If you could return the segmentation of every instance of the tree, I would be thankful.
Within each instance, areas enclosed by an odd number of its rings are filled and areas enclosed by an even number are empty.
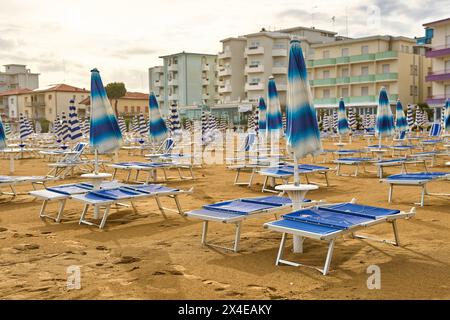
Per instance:
[[[124,83],[120,82],[112,82],[114,83],[109,83],[105,88],[107,95],[110,100],[114,100],[114,110],[117,117],[118,115],[118,111],[117,107],[118,103],[118,99],[119,99],[125,95],[127,91]]]

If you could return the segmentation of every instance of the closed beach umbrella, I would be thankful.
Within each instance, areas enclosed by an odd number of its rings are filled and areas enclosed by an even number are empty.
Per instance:
[[[322,131],[326,132],[327,130],[328,132],[329,126],[329,117],[326,115],[323,116],[322,125]]]
[[[349,128],[344,101],[342,97],[341,97],[339,102],[338,111],[338,120],[337,131],[341,140],[342,135],[348,134],[350,130]]]
[[[448,133],[450,133],[450,99],[447,99],[446,102],[445,106],[444,123],[444,130]]]
[[[201,118],[201,124],[202,140],[203,144],[205,144],[207,140],[208,126],[208,120],[207,115],[205,111],[202,111]]]
[[[333,132],[337,132],[338,128],[338,115],[335,109],[333,110],[332,119],[332,130]]]
[[[7,144],[6,143],[6,137],[5,130],[0,116],[0,150],[6,148]]]
[[[66,115],[65,116],[65,112],[62,112],[61,120],[61,124],[60,131],[62,141],[66,142],[66,141],[70,140],[70,130]]]
[[[122,135],[119,128],[116,117],[109,101],[98,70],[94,68],[91,72],[91,100],[90,137],[90,145],[95,151],[95,168],[94,172],[98,174],[98,153],[104,153],[113,152],[119,149],[123,142]]]
[[[126,132],[127,132],[125,120],[124,120],[123,116],[119,116],[118,118],[118,122],[119,128],[123,136]]]
[[[297,160],[311,154],[313,156],[321,152],[322,148],[320,138],[320,134],[316,117],[316,113],[312,104],[312,100],[305,62],[299,40],[292,40],[290,48],[289,57],[286,113],[287,115],[287,123],[286,138],[288,150],[294,154],[294,179],[295,185],[299,185],[300,181],[298,169]]]
[[[285,133],[286,129],[286,115],[285,112],[282,116],[282,122],[283,130]]]
[[[74,105],[74,99],[70,99],[69,114],[69,121],[68,119],[70,134],[70,138],[72,142],[76,142],[82,138],[82,134],[79,120],[76,112],[76,108]]]
[[[57,140],[61,140],[60,132],[61,124],[61,120],[59,114],[57,114],[54,121],[52,131],[53,129],[53,133],[57,139]]]
[[[11,128],[9,122],[5,122],[4,125],[4,131],[6,136],[9,136],[11,133]]]
[[[173,135],[177,135],[181,133],[181,127],[178,109],[176,104],[173,104],[171,107],[170,121],[171,125],[171,130]]]
[[[394,133],[394,124],[393,117],[390,106],[388,96],[386,89],[382,87],[379,94],[376,122],[376,127],[375,125],[376,133],[379,138],[379,146],[381,149],[381,141],[382,137],[392,136]]]
[[[148,132],[149,128],[148,125],[149,125],[146,121],[144,116],[143,113],[140,113],[138,117],[138,134],[141,136],[146,136]]]
[[[410,130],[414,125],[414,112],[413,107],[412,105],[408,105],[407,108],[407,124]]]
[[[258,105],[259,115],[258,126],[260,134],[265,134],[266,126],[267,125],[266,120],[266,113],[267,109],[265,101],[263,97],[261,97],[260,96]]]
[[[256,109],[254,115],[254,129],[257,135],[258,133],[259,135],[259,111],[260,110]]]
[[[348,121],[349,127],[353,130],[355,130],[357,127],[357,123],[355,114],[353,110],[354,109],[350,107],[348,110]]]
[[[254,127],[254,118],[252,113],[251,112],[247,119],[247,128],[248,130],[252,130]]]
[[[281,132],[282,126],[282,119],[280,103],[275,81],[274,77],[270,77],[268,84],[268,97],[267,120],[267,130],[268,134],[272,133],[277,134]]]
[[[149,115],[150,119],[149,124],[149,134],[151,139],[157,140],[161,140],[167,138],[168,130],[163,119],[162,119],[157,101],[155,96],[153,92],[151,92],[149,98]]]
[[[417,105],[415,116],[415,124],[418,128],[422,126],[423,117],[422,115],[422,111]]]
[[[397,131],[405,131],[408,129],[408,125],[406,119],[403,109],[402,105],[399,99],[397,100],[396,109],[396,122],[395,124]]]
[[[22,141],[31,135],[32,133],[30,130],[29,125],[25,116],[21,113],[19,117],[19,132],[20,140]]]

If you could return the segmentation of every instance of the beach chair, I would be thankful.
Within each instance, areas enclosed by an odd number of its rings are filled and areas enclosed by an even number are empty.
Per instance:
[[[374,160],[373,158],[363,157],[343,157],[333,160],[333,162],[337,164],[336,173],[336,175],[341,176],[354,176],[354,177],[358,176],[359,172],[360,166],[362,167],[364,172],[366,172],[366,170],[365,166]],[[355,170],[354,174],[345,174],[341,172],[341,167],[346,165],[347,166],[354,166]]]
[[[58,177],[65,178],[68,173],[71,173],[71,175],[74,175],[75,169],[81,169],[90,162],[82,159],[82,155],[86,147],[87,143],[79,143],[74,151],[69,153],[66,153],[63,158],[59,161],[55,163],[47,164],[51,168],[47,175],[47,176],[52,177]]]
[[[439,138],[441,134],[442,128],[441,124],[439,123],[433,123],[430,129],[429,134],[429,138]],[[422,140],[420,143],[424,151],[427,146],[431,146],[433,151],[434,151],[437,144],[442,142],[442,140],[440,139],[429,139],[425,140]]]
[[[25,194],[29,193],[18,193],[15,187],[19,185],[31,184],[34,190],[37,190],[36,186],[39,185],[45,186],[45,183],[51,180],[55,180],[45,176],[0,176],[0,195],[8,195],[14,197],[18,195]],[[8,187],[12,192],[6,192],[1,190],[2,187]]]
[[[292,201],[288,198],[277,196],[262,196],[264,197],[246,198],[242,198],[205,205],[200,209],[186,212],[186,216],[193,218],[198,219],[203,221],[202,230],[201,245],[215,247],[235,252],[239,251],[242,222],[247,219],[265,214],[274,214],[283,210],[291,207]],[[234,224],[236,228],[234,238],[234,242],[232,247],[227,247],[207,242],[208,227],[210,222],[217,222],[229,224]],[[311,200],[305,200],[303,205],[312,205]]]
[[[282,233],[282,236],[277,256],[275,262],[276,265],[284,264],[297,267],[307,265],[290,261],[283,258],[283,253],[288,234],[306,239],[310,239],[328,242],[328,248],[324,265],[322,268],[313,266],[308,266],[320,271],[323,275],[327,275],[330,269],[331,262],[334,248],[337,238],[349,234],[353,237],[380,241],[386,243],[391,243],[399,247],[400,243],[397,224],[397,220],[412,218],[415,214],[415,207],[408,212],[402,212],[399,210],[376,207],[357,204],[353,201],[348,203],[332,204],[326,204],[304,209],[283,215],[281,220],[265,223],[264,227],[270,230]],[[391,223],[394,235],[394,241],[376,239],[365,235],[356,234],[357,231],[383,223]]]
[[[281,180],[283,184],[288,184],[290,178],[294,177],[294,166],[289,164],[285,164],[275,167],[270,167],[264,168],[258,171],[260,175],[264,176],[264,180],[262,188],[262,192],[268,192],[279,193],[274,188],[276,184],[276,179]],[[307,164],[298,164],[299,174],[302,174],[305,178],[307,183],[311,183],[321,185],[330,186],[327,173],[328,175],[329,167]],[[323,175],[325,179],[325,184],[317,182],[310,181],[308,175],[308,174],[317,173]],[[271,180],[271,186],[268,185],[270,178]]]
[[[138,182],[140,172],[147,172],[147,177],[145,181],[146,185],[150,182],[158,182],[158,170],[162,170],[164,177],[164,182],[174,177],[168,177],[167,170],[172,169],[176,169],[178,173],[180,180],[195,179],[192,164],[188,164],[169,162],[122,162],[120,163],[109,164],[108,166],[114,169],[112,179],[115,179],[118,170],[127,171],[127,177],[125,181],[130,181],[130,178],[133,171],[136,171],[134,182]],[[190,174],[188,175],[183,175],[182,168]]]
[[[446,180],[450,179],[450,172],[419,172],[417,173],[411,173],[392,175],[381,181],[388,184],[389,184],[388,201],[390,204],[392,201],[394,186],[410,186],[417,187],[421,188],[421,195],[420,202],[415,204],[420,204],[420,206],[424,207],[424,196],[450,196],[450,194],[444,193],[432,193],[428,192],[426,188],[427,184],[432,182]]]
[[[173,139],[169,137],[162,142],[160,146],[156,149],[155,153],[147,154],[144,156],[153,160],[157,160],[159,158],[163,156],[168,156],[173,150],[175,146],[175,142]]]
[[[39,151],[39,155],[40,153],[44,158],[48,158],[49,162],[50,161],[63,157],[68,154],[72,154],[80,152],[81,150],[85,148],[86,144],[86,143],[82,142],[78,142],[73,148],[69,150],[55,149],[43,150]],[[57,162],[59,161],[54,161]]]

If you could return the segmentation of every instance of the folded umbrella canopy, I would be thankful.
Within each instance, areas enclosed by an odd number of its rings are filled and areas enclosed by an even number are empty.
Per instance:
[[[344,101],[342,97],[341,97],[339,102],[338,111],[337,131],[339,135],[339,139],[341,140],[343,135],[348,134],[350,131],[346,114],[346,111]]]
[[[98,153],[104,153],[116,151],[120,148],[123,142],[122,135],[119,128],[116,117],[112,108],[104,87],[98,70],[94,68],[91,72],[91,107],[90,130],[90,145],[95,151],[95,173],[98,174]]]
[[[356,130],[357,126],[357,123],[355,114],[353,110],[354,109],[350,107],[349,109],[348,107],[348,122],[349,126],[352,130]]]
[[[295,165],[294,166],[294,181],[297,186],[300,182],[297,160],[308,155],[316,155],[321,152],[322,148],[316,114],[313,106],[309,82],[307,78],[307,71],[305,62],[300,44],[300,41],[293,39],[291,43],[289,55],[288,80],[287,91],[287,103],[286,107],[287,123],[286,137],[288,150],[294,154]]]
[[[445,131],[450,134],[450,99],[447,99],[446,102],[445,106],[444,123],[444,131]]]
[[[28,122],[24,115],[21,113],[19,117],[19,136],[21,141],[22,141],[28,137],[31,136],[32,132],[30,129]]]
[[[403,109],[403,108],[399,98],[397,101],[396,108],[396,121],[395,125],[398,132],[408,130],[408,125]]]
[[[70,139],[72,142],[76,142],[82,138],[82,134],[79,120],[76,112],[76,108],[74,104],[75,100],[74,99],[70,99],[69,114],[69,120],[68,120],[70,135]]]
[[[6,148],[7,144],[6,143],[6,137],[5,130],[0,116],[0,150]]]
[[[155,96],[152,91],[149,96],[149,118],[150,116],[149,123],[149,137],[155,141],[159,141],[166,138],[168,134],[168,130],[166,125],[163,119],[162,119],[158,104]]]
[[[267,109],[265,101],[263,97],[261,97],[259,98],[258,109],[259,113],[258,124],[258,128],[261,135],[265,135],[266,125],[267,125],[266,120],[266,113]]]
[[[386,89],[382,87],[379,94],[377,113],[375,131],[379,138],[379,146],[381,149],[381,141],[382,137],[392,136],[394,133],[394,124],[393,117]]]

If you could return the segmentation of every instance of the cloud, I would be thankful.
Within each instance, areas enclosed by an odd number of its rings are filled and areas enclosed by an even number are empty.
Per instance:
[[[153,54],[158,54],[158,50],[156,50],[144,47],[132,47],[124,49],[118,50],[112,53],[112,57],[113,56],[121,58],[125,58],[131,56],[154,55]]]
[[[0,37],[0,50],[2,51],[6,51],[11,49],[15,47],[16,47],[16,42],[13,40],[8,39]]]

